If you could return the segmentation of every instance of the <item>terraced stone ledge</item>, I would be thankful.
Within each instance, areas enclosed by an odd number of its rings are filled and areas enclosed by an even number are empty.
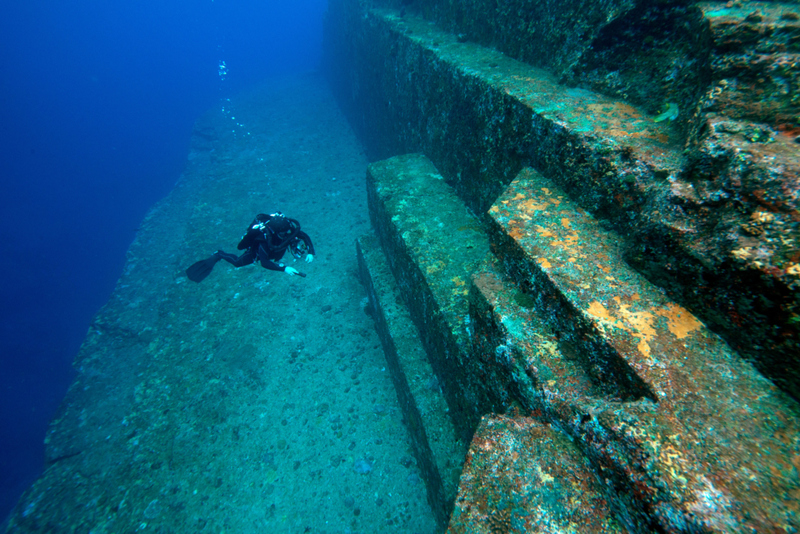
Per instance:
[[[368,195],[373,225],[432,365],[441,380],[454,424],[467,439],[476,428],[450,528],[454,532],[485,528],[489,519],[506,528],[549,521],[520,475],[543,465],[541,437],[560,444],[559,432],[571,439],[580,453],[557,447],[546,454],[561,458],[583,458],[567,463],[566,471],[581,473],[585,463],[600,483],[584,495],[590,500],[602,497],[605,518],[631,532],[788,532],[800,527],[798,464],[800,460],[800,410],[796,402],[767,380],[689,312],[672,301],[623,261],[616,235],[605,230],[553,184],[531,169],[524,169],[491,209],[488,236],[426,157],[414,153],[375,163],[368,168]],[[493,420],[491,431],[474,424],[484,415],[505,414]],[[492,479],[483,463],[491,460],[506,475]]]
[[[550,428],[538,409],[535,418],[514,415],[525,395],[513,387],[515,382],[504,378],[501,364],[475,350],[475,337],[483,335],[470,309],[469,280],[474,273],[493,268],[487,235],[426,157],[418,154],[394,157],[368,167],[368,195],[372,221],[387,261],[375,249],[374,240],[364,238],[358,242],[364,280],[377,309],[378,325],[388,360],[403,359],[397,346],[408,346],[408,331],[391,326],[401,313],[391,296],[381,296],[392,274],[413,320],[428,359],[443,388],[449,407],[444,410],[464,443],[472,442],[460,480],[456,514],[448,526],[451,532],[494,532],[497,527],[548,525],[557,530],[583,523],[584,531],[613,532],[619,528],[616,516],[618,504],[605,495],[605,488],[595,481],[587,459],[558,428]],[[403,406],[418,404],[427,393],[419,388],[422,361],[406,358],[393,373],[401,377],[398,388]],[[420,433],[418,426],[435,427],[448,426],[442,423],[426,423],[413,414],[408,419],[412,434]],[[428,487],[438,487],[435,469],[423,469],[434,476]],[[423,413],[423,418],[441,418],[445,413]],[[492,354],[504,355],[511,348],[493,350]],[[509,414],[485,418],[485,414]],[[448,470],[439,467],[443,479]],[[417,384],[409,388],[406,379]],[[540,477],[540,485],[530,476]]]
[[[340,0],[331,3],[326,30],[331,80],[352,121],[375,159],[408,152],[424,152],[474,213],[484,213],[524,166],[540,171],[576,203],[619,233],[622,254],[684,307],[718,333],[783,389],[800,399],[800,215],[796,178],[800,171],[797,144],[789,136],[717,116],[698,115],[694,144],[687,147],[667,119],[662,121],[625,102],[579,88],[563,87],[547,72],[512,59],[495,50],[467,42],[425,20],[390,10],[364,9],[356,2]]]
[[[800,480],[797,475],[800,458],[800,411],[796,402],[776,388],[688,311],[670,300],[621,260],[616,236],[600,228],[598,223],[534,170],[523,170],[490,210],[492,248],[515,284],[509,288],[498,274],[488,271],[474,277],[472,314],[474,318],[476,351],[504,368],[508,387],[523,404],[565,430],[579,442],[607,481],[613,481],[621,509],[638,518],[632,523],[669,531],[758,532],[790,532],[800,527]],[[547,317],[547,329],[534,330],[538,317]]]
[[[437,378],[419,341],[416,328],[401,302],[401,297],[376,238],[366,235],[356,242],[361,280],[366,288],[372,314],[382,343],[387,362],[411,439],[412,449],[423,474],[429,502],[442,530],[445,528],[453,508],[459,478],[467,444],[459,441]]]
[[[428,159],[418,154],[410,154],[374,163],[368,167],[367,176],[368,199],[371,221],[402,296],[447,399],[451,416],[461,440],[468,444],[482,415],[492,411],[496,403],[490,391],[473,379],[473,374],[463,370],[471,368],[468,311],[469,276],[490,259],[489,242],[478,220],[472,216]]]

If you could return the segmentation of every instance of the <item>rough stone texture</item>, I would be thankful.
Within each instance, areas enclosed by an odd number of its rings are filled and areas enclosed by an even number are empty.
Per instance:
[[[743,3],[703,2],[698,5],[708,23],[712,39],[712,82],[705,107],[706,112],[718,113],[735,120],[743,119],[770,125],[796,136],[800,133],[800,83],[800,6],[796,3],[747,2]]]
[[[494,259],[451,267],[470,279],[468,316],[461,322],[416,321],[422,337],[448,336],[468,326],[469,344],[458,342],[462,364],[447,369],[454,375],[443,386],[474,384],[475,411],[461,405],[454,416],[517,411],[571,437],[601,482],[606,503],[619,524],[631,532],[794,532],[800,531],[800,408],[800,161],[797,92],[798,2],[559,2],[412,0],[332,0],[326,26],[326,67],[336,93],[373,158],[423,152],[490,232]],[[403,266],[397,272],[420,274],[403,291],[424,287],[429,261],[407,253],[383,228],[393,216],[402,220],[404,205],[372,202],[373,222],[389,260]],[[456,506],[481,521],[493,517],[484,500],[498,489],[490,484]],[[511,514],[494,524],[496,532],[513,532],[522,525]],[[433,343],[425,348],[434,361],[447,351]],[[411,196],[425,190],[415,183]],[[451,297],[442,291],[439,306]]]
[[[370,209],[385,250],[402,285],[430,359],[440,363],[443,354],[452,355],[442,385],[455,389],[457,402],[476,402],[471,410],[450,412],[463,425],[474,413],[515,412],[518,406],[537,421],[550,424],[573,439],[594,473],[603,481],[603,500],[615,519],[629,531],[706,532],[791,531],[799,526],[797,505],[800,488],[795,472],[800,452],[797,403],[766,380],[686,310],[672,302],[624,263],[614,237],[534,171],[523,170],[490,211],[492,248],[499,261],[458,261],[448,250],[468,251],[482,240],[473,235],[454,246],[454,228],[464,217],[452,193],[425,157],[408,154],[369,166]],[[511,529],[529,503],[510,485],[472,483],[469,463],[462,477],[462,498],[450,529],[493,516],[488,503],[503,501],[499,509]],[[514,469],[521,473],[542,459],[535,443],[505,438],[496,454],[517,454]],[[466,317],[460,280],[472,275]],[[463,328],[470,334],[467,346],[460,341],[455,352],[447,347]],[[549,522],[547,514],[529,513],[541,527]],[[485,438],[479,433],[472,446]]]
[[[702,94],[696,83],[698,78],[709,81],[709,33],[700,12],[689,1],[603,0],[546,1],[514,0],[500,2],[443,0],[400,2],[390,0],[376,3],[383,5],[408,4],[406,10],[433,21],[462,40],[495,48],[512,58],[549,70],[559,79],[573,85],[579,84],[642,106],[650,113],[657,113],[669,102],[677,103],[684,110],[692,110]],[[686,125],[689,113],[684,112],[678,122]]]
[[[451,403],[449,414],[464,435],[472,435],[475,419],[486,413],[512,412],[520,405],[541,421],[546,416],[560,424],[571,419],[551,416],[558,409],[575,414],[587,414],[589,410],[566,403],[555,408],[542,401],[542,386],[531,381],[528,371],[518,365],[520,358],[535,358],[543,353],[553,354],[552,348],[540,343],[549,333],[543,322],[525,313],[506,314],[489,304],[490,312],[503,314],[503,326],[483,320],[475,310],[475,290],[469,291],[471,275],[496,267],[488,259],[488,238],[425,156],[411,154],[372,164],[368,170],[368,195],[373,222],[388,261],[419,332],[422,343]],[[511,419],[498,419],[472,438],[472,457],[480,456],[474,473],[468,463],[461,481],[458,519],[449,526],[457,532],[472,532],[477,525],[512,528],[516,522],[566,527],[571,522],[564,512],[568,508],[576,519],[591,515],[596,498],[616,512],[623,507],[616,495],[599,498],[586,458],[564,438],[525,416],[509,425],[520,433],[502,430]],[[552,471],[559,464],[558,471],[570,471],[582,486],[573,490],[584,497],[565,505],[550,492],[538,493],[525,481],[532,470]],[[513,322],[528,333],[539,327],[542,339],[510,340],[504,344],[489,334],[489,328],[496,332]],[[396,343],[404,343],[405,333],[386,331],[382,335],[388,358],[393,358]],[[496,481],[478,472],[489,469],[490,462],[507,456],[510,460],[494,467],[505,471]],[[602,513],[596,519],[598,532],[603,524],[616,524]],[[497,441],[497,451],[486,455],[485,444]],[[494,515],[487,507],[502,503],[501,510]],[[553,359],[552,366],[563,370],[565,362]],[[560,486],[551,490],[563,496],[568,489]],[[576,372],[576,381],[586,381],[584,372]],[[552,456],[549,461],[538,456],[545,451]],[[419,374],[407,366],[407,374]],[[626,509],[618,516],[630,516]]]
[[[584,0],[512,0],[500,3],[480,1],[430,0],[426,1],[376,0],[373,5],[398,8],[400,13],[417,14],[436,23],[459,39],[495,48],[510,57],[550,71],[566,83],[587,87],[641,106],[650,113],[657,113],[671,103],[676,104],[680,112],[676,120],[684,132],[698,116],[698,104],[708,89],[714,95],[717,108],[733,119],[744,118],[773,125],[784,123],[799,127],[797,55],[800,31],[800,10],[796,1],[774,2],[712,2],[621,0],[588,1]]]
[[[648,532],[658,528],[650,503],[642,502],[641,497],[647,493],[658,493],[657,483],[647,476],[639,453],[630,454],[631,449],[626,442],[625,429],[640,422],[639,416],[652,411],[652,403],[646,399],[637,402],[617,381],[605,379],[594,372],[598,365],[584,355],[572,340],[550,325],[537,310],[532,299],[517,286],[505,280],[505,275],[492,268],[475,274],[470,294],[470,316],[472,320],[474,357],[481,360],[485,371],[484,380],[505,393],[506,406],[512,409],[517,402],[536,420],[548,422],[571,436],[591,461],[597,475],[605,484],[607,503],[620,522],[631,532]],[[627,398],[624,411],[620,410],[622,398]],[[681,516],[673,510],[668,511],[673,516]]]
[[[416,328],[401,302],[402,298],[376,239],[371,236],[365,236],[356,241],[361,279],[367,289],[371,310],[403,412],[417,461],[424,475],[429,501],[442,529],[446,527],[454,502],[466,444],[459,441],[436,375],[419,340]]]
[[[690,313],[667,298],[621,260],[615,236],[602,230],[597,223],[533,170],[523,170],[491,210],[493,249],[519,287],[524,288],[530,306],[549,319],[550,327],[559,331],[559,339],[574,344],[582,367],[588,370],[593,382],[614,390],[619,401],[614,418],[628,418],[626,404],[633,401],[638,412],[644,398],[654,402],[649,416],[639,413],[637,423],[630,418],[611,433],[629,448],[624,458],[605,457],[623,471],[643,458],[639,494],[633,494],[632,506],[644,510],[671,509],[674,516],[687,516],[686,524],[718,531],[768,530],[800,525],[796,499],[800,486],[791,473],[773,468],[782,459],[800,458],[798,404],[776,389]],[[705,509],[697,505],[706,491],[717,495],[715,507]],[[662,528],[675,528],[672,519],[660,518]],[[557,422],[568,429],[572,418],[562,421]],[[608,417],[598,416],[600,425],[606,424]],[[545,396],[545,411],[553,413]],[[600,459],[602,450],[589,454]],[[579,440],[580,430],[570,429]],[[510,344],[502,338],[497,343]]]
[[[622,237],[626,259],[732,345],[784,390],[800,397],[800,212],[798,205],[800,154],[791,134],[794,122],[778,126],[734,119],[715,111],[713,86],[715,58],[708,58],[709,76],[680,76],[700,98],[697,105],[675,102],[685,126],[658,119],[619,93],[618,98],[557,84],[557,73],[537,68],[443,30],[411,12],[369,9],[354,0],[332,0],[326,27],[327,67],[337,94],[374,158],[412,151],[424,152],[473,211],[482,215],[523,167],[530,165]],[[755,42],[792,42],[794,4],[781,4],[781,28]],[[676,6],[692,17],[700,17],[710,40],[720,35],[722,24],[712,29],[710,11],[693,5]],[[606,66],[636,39],[630,37],[613,45],[619,50],[601,60]],[[590,70],[574,70],[576,83],[590,84]],[[559,6],[567,11],[580,4],[564,0]],[[677,41],[688,33],[665,32]],[[475,2],[467,4],[487,9],[489,3]],[[780,109],[793,105],[788,99],[781,100]],[[655,3],[653,9],[668,9],[667,4]]]
[[[339,67],[330,75],[374,158],[381,158],[422,149],[474,212],[484,213],[521,168],[533,159],[564,181],[581,187],[580,194],[604,213],[626,212],[642,201],[644,184],[659,182],[679,169],[682,160],[677,148],[678,137],[665,122],[654,123],[651,116],[634,106],[586,90],[563,88],[552,74],[505,56],[495,50],[459,42],[458,38],[423,20],[384,11],[368,11],[344,33],[349,39],[330,50],[329,65]],[[623,190],[626,195],[612,198],[601,187]],[[338,55],[350,51],[352,56]]]
[[[368,199],[371,219],[397,283],[447,398],[451,414],[463,442],[469,442],[482,414],[492,410],[494,404],[489,391],[462,370],[470,366],[467,310],[469,277],[490,256],[488,240],[477,220],[468,211],[427,158],[417,154],[393,157],[370,165],[367,174]]]
[[[448,529],[448,534],[494,534],[518,532],[559,533],[565,532],[608,533],[624,532],[611,513],[593,471],[579,451],[563,434],[528,417],[485,416],[475,433],[460,482],[458,502]]]

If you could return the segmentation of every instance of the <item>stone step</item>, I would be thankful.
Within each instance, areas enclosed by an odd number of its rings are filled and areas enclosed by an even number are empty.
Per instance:
[[[595,380],[582,364],[575,343],[561,343],[534,311],[501,305],[498,299],[483,307],[484,313],[476,311],[474,290],[470,293],[471,277],[475,277],[486,288],[503,284],[498,274],[493,282],[489,276],[497,271],[485,232],[426,157],[412,153],[371,164],[367,173],[370,215],[389,266],[435,372],[441,381],[452,417],[464,442],[471,442],[475,428],[483,415],[508,411],[520,403],[536,417],[558,421],[560,425],[601,412],[613,413],[619,398],[636,399],[642,396],[642,383],[629,384],[621,374],[616,382]],[[485,314],[502,317],[502,329],[514,323],[514,331],[523,330],[530,335],[525,341],[506,333],[501,344],[488,329],[497,327]],[[614,506],[628,517],[627,502],[612,495]],[[605,450],[611,451],[620,445],[607,438]],[[532,358],[537,358],[535,373],[530,370]],[[480,340],[488,340],[488,346],[480,347]],[[526,304],[530,297],[519,297]]]
[[[599,381],[576,345],[554,331],[536,310],[534,298],[506,280],[504,275],[489,267],[473,275],[469,309],[474,357],[481,360],[481,381],[491,386],[493,390],[504,392],[503,407],[509,406],[515,401],[534,412],[553,408],[543,404],[543,400],[568,400],[573,404],[581,400],[599,399],[614,400],[642,397],[641,384],[631,385],[619,379],[622,375],[608,377],[607,381]]]
[[[371,221],[412,318],[420,333],[420,338],[435,372],[445,392],[452,417],[464,442],[469,442],[482,414],[493,411],[496,404],[491,392],[475,380],[469,353],[468,289],[471,275],[491,258],[488,239],[480,223],[470,212],[428,159],[421,154],[408,154],[373,163],[367,169],[367,194]]]
[[[483,417],[473,439],[459,486],[459,494],[454,512],[447,530],[447,534],[490,534],[520,532],[557,533],[561,532],[604,533],[626,532],[613,516],[601,484],[597,480],[591,467],[578,449],[564,434],[530,418],[501,416]]]
[[[549,406],[545,394],[543,405],[574,438],[581,441],[598,466],[610,466],[608,478],[621,480],[627,486],[632,510],[638,507],[667,530],[697,527],[718,532],[755,530],[768,531],[787,525],[800,528],[800,487],[796,474],[800,451],[797,403],[775,388],[689,312],[673,302],[621,260],[617,236],[605,230],[553,184],[531,169],[523,170],[490,210],[492,247],[509,275],[525,293],[530,307],[547,319],[557,338],[574,345],[591,382],[618,384],[617,410],[601,404],[593,413],[585,398],[576,395],[573,410]],[[476,291],[488,286],[480,274],[475,279]],[[514,337],[509,343],[526,345]],[[492,295],[481,297],[487,301],[498,298]],[[515,329],[502,326],[507,335]],[[580,395],[590,391],[583,385]],[[537,377],[534,368],[527,374]]]
[[[539,421],[546,421],[568,434],[589,459],[597,477],[605,482],[607,502],[633,533],[657,522],[651,513],[654,507],[669,511],[671,515],[682,515],[674,503],[655,498],[664,484],[643,459],[648,458],[636,444],[643,435],[655,440],[665,433],[653,416],[655,405],[645,397],[640,386],[620,377],[629,373],[602,372],[600,362],[592,360],[591,355],[571,339],[554,330],[540,317],[533,297],[505,279],[504,275],[491,268],[474,275],[470,296],[470,315],[474,332],[473,353],[484,361],[484,368],[493,370],[484,380],[509,393],[508,405],[515,401]]]
[[[420,343],[416,328],[401,302],[401,296],[378,243],[375,237],[365,236],[357,240],[357,252],[361,279],[367,291],[372,315],[383,346],[386,359],[411,438],[412,448],[424,476],[429,502],[443,531],[453,508],[459,477],[464,459],[466,443],[459,441],[437,378]]]
[[[785,391],[800,399],[800,257],[797,253],[800,231],[796,177],[800,170],[795,127],[788,123],[775,130],[738,124],[679,102],[662,103],[683,118],[690,114],[695,144],[685,145],[668,115],[661,119],[624,101],[579,88],[560,85],[554,75],[463,39],[407,12],[354,7],[333,1],[327,30],[332,36],[330,57],[337,69],[331,73],[335,87],[374,159],[412,151],[424,151],[473,212],[483,214],[523,167],[529,166],[544,174],[575,201],[624,237],[627,257],[646,275],[714,329]],[[693,90],[700,95],[708,88],[711,107],[718,88],[699,80]]]
[[[646,441],[649,451],[671,450],[672,444],[662,445],[660,436],[669,435],[656,414],[656,405],[638,390],[624,387],[631,380],[619,380],[616,373],[604,372],[600,362],[592,359],[591,354],[542,320],[532,296],[522,291],[493,268],[474,275],[470,296],[470,315],[474,332],[473,352],[492,373],[483,380],[507,392],[509,406],[514,400],[539,421],[546,421],[568,434],[589,459],[598,477],[605,482],[608,490],[607,500],[631,531],[651,530],[658,520],[653,514],[653,508],[674,518],[684,514],[673,501],[664,500],[660,461],[651,459],[651,454],[644,452],[641,444]]]
[[[579,343],[564,335],[539,313],[534,297],[511,282],[494,265],[474,274],[470,291],[470,315],[474,358],[480,359],[482,374],[479,379],[494,390],[505,392],[503,407],[509,407],[516,403],[550,421],[566,420],[606,409],[610,404],[616,406],[623,402],[634,402],[653,395],[643,382],[623,362],[594,361]],[[608,367],[616,366],[615,372],[607,372]]]

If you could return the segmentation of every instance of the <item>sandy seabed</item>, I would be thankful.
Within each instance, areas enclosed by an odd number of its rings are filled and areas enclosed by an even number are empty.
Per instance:
[[[273,80],[224,102],[198,121],[185,172],[172,193],[149,212],[129,253],[125,271],[109,303],[99,312],[76,360],[77,377],[48,436],[49,468],[23,497],[12,518],[10,532],[44,532],[53,527],[65,532],[389,533],[428,534],[437,530],[410,446],[388,370],[357,273],[355,238],[370,231],[365,188],[366,158],[321,76],[306,75]],[[306,279],[252,266],[235,269],[221,261],[201,284],[187,280],[184,268],[220,248],[231,253],[256,213],[279,211],[298,220],[314,242],[317,254],[314,263],[297,262],[288,254],[283,260],[307,274]]]

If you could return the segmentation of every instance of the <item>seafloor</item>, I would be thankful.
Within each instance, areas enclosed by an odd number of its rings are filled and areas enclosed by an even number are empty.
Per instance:
[[[46,473],[25,493],[9,522],[9,532],[176,533],[433,533],[436,529],[396,398],[357,271],[355,238],[369,231],[365,187],[366,157],[321,77],[310,75],[271,81],[221,104],[197,122],[186,169],[173,191],[148,214],[128,254],[127,264],[111,299],[96,316],[74,365],[78,375],[48,433]],[[252,266],[235,270],[222,261],[200,285],[186,279],[185,268],[219,248],[231,252],[255,214],[277,210],[299,220],[314,242],[318,254],[313,264],[292,264],[309,275],[302,279]]]

